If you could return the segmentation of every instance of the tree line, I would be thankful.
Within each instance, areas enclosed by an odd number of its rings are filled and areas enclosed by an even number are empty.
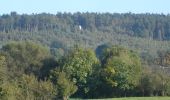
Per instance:
[[[4,14],[0,16],[0,31],[5,33],[16,32],[29,31],[27,32],[47,31],[52,30],[55,32],[64,32],[68,33],[72,32],[75,33],[79,33],[80,31],[79,26],[81,26],[83,31],[97,32],[97,31],[101,32],[110,33],[122,34],[126,34],[130,36],[140,37],[159,40],[169,40],[170,38],[170,29],[169,31],[170,25],[170,17],[169,15],[159,14],[138,14],[128,13],[122,14],[116,13],[110,14],[112,13],[87,13],[89,12],[83,13],[78,12],[76,13],[60,13],[60,12],[55,15],[55,14],[42,13],[40,14],[33,14],[29,15],[25,14],[20,15],[16,12],[12,12],[9,14]]]
[[[96,51],[88,48],[83,48],[76,45],[61,57],[57,58],[53,55],[51,53],[48,47],[35,43],[27,41],[20,42],[12,42],[2,46],[0,53],[0,99],[5,100],[45,100],[54,100],[61,99],[66,100],[70,97],[73,98],[110,98],[115,97],[138,96],[170,96],[170,80],[169,75],[162,70],[155,70],[151,69],[145,65],[143,65],[140,56],[135,51],[119,46],[114,45],[110,46],[101,46],[96,49]]]
[[[65,13],[49,14],[45,13],[28,15],[24,14],[20,15],[15,12],[11,12],[10,14],[6,14],[0,15],[0,82],[0,98],[6,100],[14,100],[25,99],[29,100],[36,99],[45,100],[76,98],[106,98],[132,96],[170,96],[169,75],[170,57],[169,26],[170,15],[160,14],[139,14],[127,13],[123,14],[115,13],[114,14],[108,13]]]
[[[113,14],[109,13],[78,13],[80,12],[74,13],[64,13],[50,14],[46,13],[36,14],[23,14],[21,15],[16,12],[11,12],[10,14],[6,14],[0,15],[0,47],[9,42],[10,41],[31,41],[40,43],[49,47],[51,52],[58,57],[62,56],[66,52],[76,44],[83,45],[88,48],[92,48],[94,51],[100,44],[109,44],[120,45],[127,48],[139,51],[141,56],[147,63],[154,62],[154,64],[158,65],[158,63],[155,63],[154,60],[159,57],[159,52],[166,51],[170,49],[169,35],[169,19],[170,19],[169,15],[157,14],[140,14],[126,13],[122,14],[116,13]]]

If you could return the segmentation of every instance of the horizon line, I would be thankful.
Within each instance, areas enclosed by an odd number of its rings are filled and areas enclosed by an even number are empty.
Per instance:
[[[39,14],[43,14],[43,13],[47,14],[51,14],[55,15],[59,13],[65,14],[64,13],[70,14],[68,13],[72,14],[81,13],[81,14],[86,13],[90,13],[105,14],[107,13],[112,14],[150,14],[153,15],[151,14],[156,15],[170,15],[170,13],[166,13],[160,12],[161,13],[155,12],[130,12],[132,11],[124,12],[111,12],[105,11],[107,12],[103,12],[95,11],[97,12],[93,11],[76,11],[72,12],[68,11],[58,11],[54,13],[55,12],[44,12],[46,11],[38,12],[31,12],[33,13],[28,12],[24,13],[24,12],[11,11],[7,13],[0,13],[0,15],[10,15],[11,13],[15,13],[21,15],[28,15]]]

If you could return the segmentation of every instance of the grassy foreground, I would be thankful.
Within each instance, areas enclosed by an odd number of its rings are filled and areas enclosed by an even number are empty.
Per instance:
[[[127,98],[118,98],[110,99],[111,100],[170,100],[170,97],[131,97]],[[109,99],[108,99],[108,100],[109,100]]]
[[[68,99],[71,100],[170,100],[170,97],[128,97],[126,98],[119,98],[105,99]]]

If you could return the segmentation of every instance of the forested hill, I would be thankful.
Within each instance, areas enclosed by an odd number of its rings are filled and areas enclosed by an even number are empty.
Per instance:
[[[68,100],[69,97],[74,98],[102,98],[142,96],[170,96],[170,41],[170,15],[150,14],[134,14],[130,13],[122,14],[114,13],[116,14],[104,13],[59,13],[55,15],[46,13],[29,15],[25,14],[20,15],[15,12],[10,12],[12,14],[0,15],[0,93],[0,100],[60,100]]]
[[[80,13],[78,12],[73,14],[71,13],[57,13],[56,15],[52,14],[43,13],[39,14],[33,14],[29,15],[25,14],[20,15],[15,12],[11,12],[10,14],[4,14],[0,16],[0,46],[2,46],[10,41],[30,41],[48,46],[51,50],[52,54],[58,57],[63,55],[64,53],[68,51],[76,45],[78,45],[82,47],[95,49],[99,47],[104,44],[118,45],[140,52],[141,56],[149,62],[154,62],[150,59],[156,59],[159,51],[165,51],[170,50],[170,15],[156,14],[138,14],[128,13],[122,14],[116,13],[112,14],[108,13]]]
[[[5,33],[20,32],[24,31],[28,32],[49,31],[65,33],[79,33],[80,29],[87,32],[101,32],[106,33],[125,34],[131,36],[148,38],[152,39],[161,40],[169,40],[170,38],[170,15],[156,14],[138,14],[128,13],[122,14],[116,13],[112,14],[108,13],[79,13],[70,14],[72,13],[57,13],[56,15],[52,14],[43,13],[39,14],[34,14],[28,15],[26,14],[20,15],[15,12],[11,12],[10,14],[5,14],[0,16],[0,31]]]

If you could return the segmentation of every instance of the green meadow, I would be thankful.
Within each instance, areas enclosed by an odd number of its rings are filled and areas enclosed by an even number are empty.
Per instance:
[[[72,100],[170,100],[170,97],[128,97],[126,98],[116,98],[102,99],[69,99]]]

